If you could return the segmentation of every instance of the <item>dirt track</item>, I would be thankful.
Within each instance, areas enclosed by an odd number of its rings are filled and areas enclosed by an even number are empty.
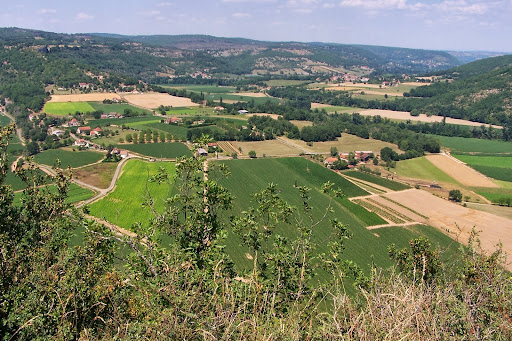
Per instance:
[[[499,188],[499,186],[485,176],[473,169],[460,162],[454,160],[446,155],[442,154],[438,154],[434,155],[428,155],[425,157],[437,167],[443,171],[462,184],[467,186],[476,187]]]

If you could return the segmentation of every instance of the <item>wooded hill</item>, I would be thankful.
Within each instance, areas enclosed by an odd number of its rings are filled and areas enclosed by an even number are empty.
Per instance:
[[[510,123],[510,116],[512,112],[512,105],[511,101],[512,91],[511,87],[512,81],[512,55],[484,59],[454,68],[438,74],[447,80],[427,86],[417,88],[404,95],[412,98],[407,101],[413,110],[429,114],[442,115],[450,117],[468,119],[473,121],[505,125]]]

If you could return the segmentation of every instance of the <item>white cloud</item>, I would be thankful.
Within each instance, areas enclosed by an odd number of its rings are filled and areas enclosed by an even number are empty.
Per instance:
[[[83,21],[91,20],[94,19],[94,16],[88,14],[83,12],[81,12],[76,15],[76,20]]]
[[[332,3],[325,3],[321,6],[324,8],[332,8],[336,7],[336,4]]]
[[[40,9],[38,12],[41,14],[53,14],[57,12],[57,10],[55,9]]]
[[[439,4],[436,4],[433,6],[446,13],[452,13],[473,14],[484,14],[488,9],[488,4],[484,2],[469,3],[464,0],[446,0]]]
[[[407,4],[407,0],[343,0],[340,4],[341,7],[358,7],[362,8],[375,10],[376,9],[404,9],[409,8],[410,5]]]
[[[159,16],[161,12],[158,10],[148,10],[150,11],[139,12],[139,14],[146,16]]]
[[[249,13],[234,13],[233,12],[232,17],[239,18],[247,18],[251,16]]]
[[[159,2],[161,3],[157,3],[156,6],[157,7],[170,7],[174,4],[170,2]]]

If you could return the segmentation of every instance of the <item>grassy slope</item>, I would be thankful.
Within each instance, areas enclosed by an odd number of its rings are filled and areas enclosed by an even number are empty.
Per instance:
[[[151,115],[151,113],[149,110],[143,109],[127,104],[120,104],[116,103],[110,104],[104,104],[101,102],[88,102],[94,109],[98,111],[102,111],[106,113],[114,112],[118,113],[123,114],[125,109],[129,109],[133,111],[134,112],[138,112],[145,113]]]
[[[148,156],[152,157],[163,158],[175,158],[183,156],[192,156],[191,151],[182,143],[175,142],[171,142],[165,143],[160,142],[156,143],[132,144],[122,145],[122,148],[131,151]]]
[[[83,201],[90,198],[95,194],[91,190],[84,188],[72,183],[69,188],[68,192],[68,196],[65,203],[73,203]],[[14,198],[14,203],[19,206],[24,195],[23,192],[16,192]],[[51,184],[49,188],[51,192],[56,192],[56,186]]]
[[[160,166],[168,170],[171,174],[175,172],[175,167],[174,163],[164,162],[159,162],[151,163],[138,160],[130,160],[125,164],[122,174],[117,182],[115,190],[102,199],[90,205],[90,211],[92,215],[103,218],[112,223],[125,228],[130,228],[130,226],[136,222],[146,223],[152,216],[150,210],[142,207],[143,199],[146,193],[146,181],[148,176],[155,175]],[[148,183],[147,188],[155,199],[155,206],[158,210],[163,208],[163,199],[170,195],[170,189],[155,183]]]
[[[49,102],[44,105],[43,112],[50,114],[59,115],[64,115],[73,114],[78,111],[79,112],[92,112],[96,110],[88,103],[86,102]]]
[[[69,166],[73,168],[82,166],[94,163],[104,158],[104,154],[96,152],[88,151],[70,151],[59,149],[54,149],[48,150],[35,155],[34,160],[39,163],[51,166],[55,164],[56,160],[59,159],[61,163],[60,167],[63,169]]]
[[[389,189],[398,191],[410,188],[409,186],[398,182],[383,178],[370,174],[362,172],[356,171],[348,171],[343,173],[349,176],[376,184],[384,187]]]
[[[420,179],[432,181],[445,182],[455,184],[459,183],[454,179],[442,171],[434,165],[428,160],[424,157],[420,157],[422,158],[417,158],[398,162],[396,168],[396,173],[401,176]]]

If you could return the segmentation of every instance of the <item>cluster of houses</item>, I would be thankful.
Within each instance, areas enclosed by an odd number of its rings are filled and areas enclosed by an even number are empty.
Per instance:
[[[97,127],[93,129],[92,130],[90,126],[86,126],[82,127],[79,127],[76,132],[77,132],[77,134],[93,136],[100,136],[102,133],[103,132],[101,128]]]
[[[182,119],[176,116],[172,116],[174,117],[169,118],[168,117],[165,121],[166,124],[177,124],[181,123]]]
[[[354,158],[359,162],[364,162],[368,161],[368,160],[373,153],[372,151],[355,151],[354,154]],[[338,161],[338,157],[329,157],[324,160],[324,165],[329,168],[333,165],[334,162]],[[348,164],[349,160],[350,153],[339,153],[339,159],[346,161]],[[350,165],[349,166],[351,169]]]

